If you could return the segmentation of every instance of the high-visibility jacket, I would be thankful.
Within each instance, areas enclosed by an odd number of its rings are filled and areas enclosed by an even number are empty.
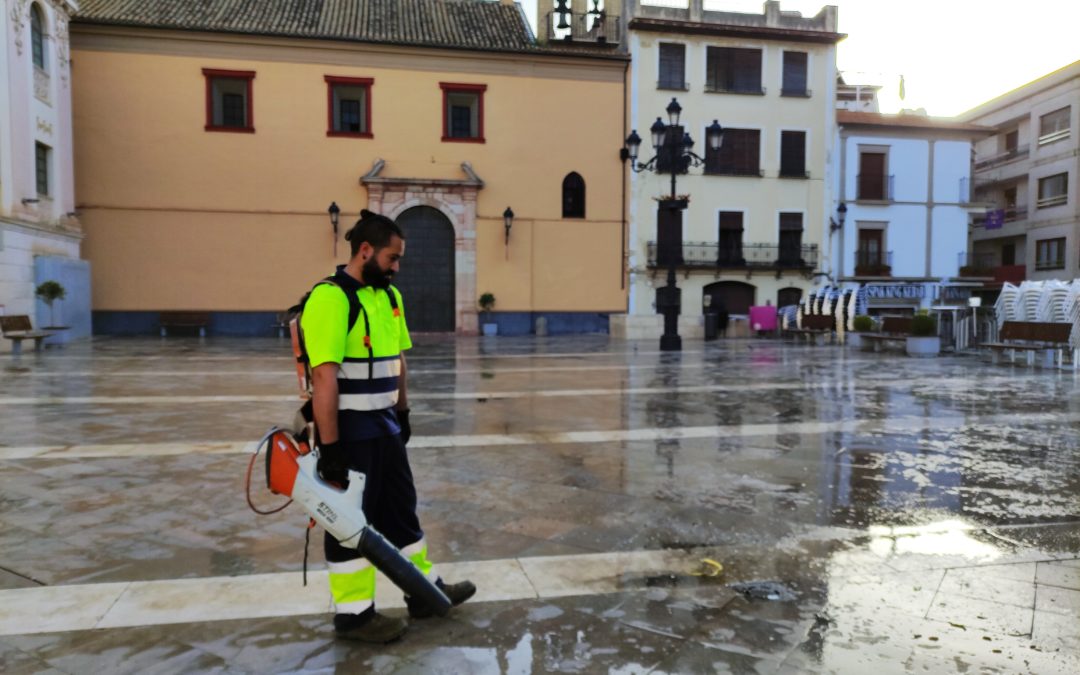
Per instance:
[[[339,268],[332,284],[317,284],[304,306],[300,321],[311,369],[325,363],[338,363],[337,379],[339,394],[339,432],[343,440],[361,440],[401,432],[392,409],[398,400],[399,380],[402,371],[401,354],[412,346],[400,293],[392,286],[382,289],[362,285]],[[359,299],[360,311],[352,330],[348,331],[350,306],[346,293],[353,293]]]

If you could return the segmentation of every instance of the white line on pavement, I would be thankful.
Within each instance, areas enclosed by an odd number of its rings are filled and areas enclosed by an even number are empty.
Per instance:
[[[325,571],[310,572],[307,587],[302,585],[299,571],[228,577],[194,578],[38,587],[0,590],[0,636],[21,635],[98,629],[330,613],[332,609]],[[647,577],[659,574],[694,574],[703,558],[718,555],[713,548],[684,551],[644,551],[524,558],[438,564],[437,571],[449,580],[472,578],[479,588],[471,603],[543,599],[644,590]],[[377,606],[384,608],[404,607],[401,591],[380,575],[376,598]],[[640,585],[626,581],[640,577]]]
[[[902,433],[917,430],[935,431],[960,429],[972,425],[1021,425],[1080,422],[1080,413],[1024,413],[1016,414],[978,416],[896,417],[883,420],[851,420],[707,426],[658,427],[614,430],[590,430],[544,433],[413,436],[409,444],[410,449],[467,448],[475,447],[633,442],[644,442],[799,434],[846,433],[868,434],[875,433]],[[170,456],[193,454],[238,454],[255,452],[256,442],[162,443],[0,447],[0,460]]]

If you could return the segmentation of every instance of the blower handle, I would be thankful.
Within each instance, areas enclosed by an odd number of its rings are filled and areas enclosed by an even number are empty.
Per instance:
[[[358,550],[373,566],[379,570],[408,595],[423,601],[440,617],[446,616],[452,607],[451,602],[441,590],[421,573],[419,569],[372,527],[368,526],[361,532]]]

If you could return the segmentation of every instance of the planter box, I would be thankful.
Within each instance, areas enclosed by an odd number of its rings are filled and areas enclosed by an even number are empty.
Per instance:
[[[482,334],[485,336],[494,336],[498,334],[498,324],[492,323],[486,323],[482,325]]]
[[[845,344],[854,349],[862,349],[864,345],[861,334],[857,332],[848,332],[845,337]]]
[[[941,348],[940,337],[936,336],[926,337],[918,337],[910,336],[906,338],[906,351],[909,356],[922,357],[934,357],[939,355]]]

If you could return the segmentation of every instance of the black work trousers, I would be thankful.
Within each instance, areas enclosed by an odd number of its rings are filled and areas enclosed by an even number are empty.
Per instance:
[[[402,549],[421,540],[423,535],[416,512],[417,496],[406,450],[399,434],[360,441],[341,441],[351,469],[366,475],[366,482],[362,501],[364,515],[372,526],[397,548]],[[345,562],[363,557],[357,550],[343,547],[328,532],[324,537],[324,551],[327,562]]]

